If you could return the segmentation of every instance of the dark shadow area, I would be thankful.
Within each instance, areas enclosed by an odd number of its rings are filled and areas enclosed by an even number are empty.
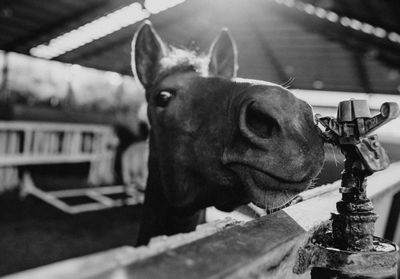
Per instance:
[[[65,214],[50,206],[32,197],[28,197],[20,201],[16,192],[0,195],[0,250],[2,254],[0,264],[0,276],[55,262],[66,259],[85,255],[125,245],[134,245],[138,231],[141,206],[133,206],[80,214],[72,216]]]
[[[89,163],[78,163],[70,164],[67,163],[63,164],[48,164],[32,165],[25,168],[30,172],[35,185],[46,191],[52,191],[68,189],[81,188],[86,188],[92,186],[88,182],[88,177],[89,173],[90,165]]]

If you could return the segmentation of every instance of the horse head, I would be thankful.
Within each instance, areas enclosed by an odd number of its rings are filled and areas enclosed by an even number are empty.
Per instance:
[[[323,142],[314,123],[312,109],[309,104],[297,98],[287,88],[264,81],[237,78],[237,52],[235,43],[226,29],[213,42],[207,55],[198,55],[190,51],[168,47],[147,21],[137,32],[133,40],[132,63],[133,73],[145,89],[150,127],[150,139],[149,172],[139,244],[146,244],[151,236],[190,231],[196,226],[200,210],[209,206],[215,206],[219,209],[229,211],[240,205],[252,202],[261,207],[269,209],[280,207],[308,187],[320,170],[324,161]]]

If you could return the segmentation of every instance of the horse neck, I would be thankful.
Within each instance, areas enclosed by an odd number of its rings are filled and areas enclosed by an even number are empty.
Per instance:
[[[150,140],[150,150],[148,167],[149,171],[145,194],[145,199],[143,207],[142,218],[139,231],[139,234],[136,246],[145,245],[149,242],[152,237],[160,235],[171,235],[179,233],[194,231],[197,225],[204,217],[204,210],[199,210],[188,214],[188,212],[183,212],[178,209],[171,206],[168,202],[163,191],[162,182],[156,154],[152,153],[151,142]]]

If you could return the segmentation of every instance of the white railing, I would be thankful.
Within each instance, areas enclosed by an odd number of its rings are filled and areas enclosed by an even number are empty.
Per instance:
[[[89,182],[95,184],[103,183],[108,184],[113,180],[114,147],[116,143],[116,138],[111,127],[104,125],[91,125],[52,123],[32,122],[5,121],[0,121],[0,192],[18,185],[18,167],[23,166],[45,164],[70,163],[77,163],[86,162],[90,163]]]

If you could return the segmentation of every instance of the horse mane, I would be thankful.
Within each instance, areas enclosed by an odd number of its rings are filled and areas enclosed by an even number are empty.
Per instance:
[[[183,49],[170,46],[168,54],[160,60],[160,66],[159,78],[163,78],[167,76],[177,72],[181,72],[192,71],[197,72],[203,75],[208,75],[208,67],[209,59],[206,55],[198,53],[192,50]]]

